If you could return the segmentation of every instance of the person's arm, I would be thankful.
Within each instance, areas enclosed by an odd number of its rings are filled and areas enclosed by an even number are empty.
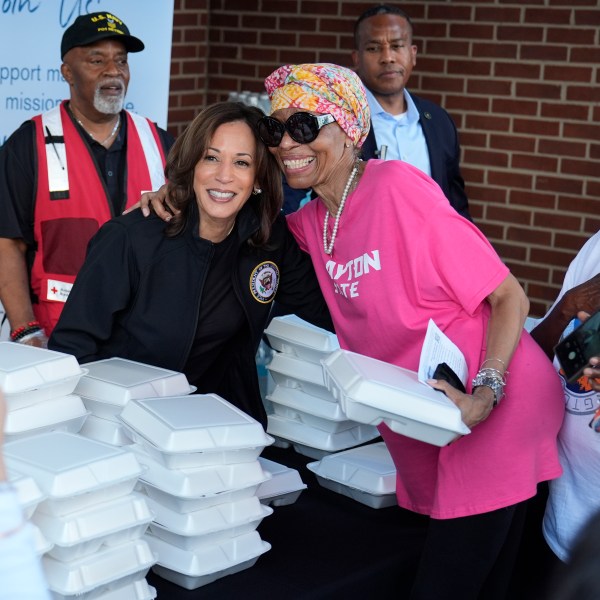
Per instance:
[[[25,257],[26,245],[22,240],[16,239],[0,238],[0,299],[5,311],[12,331],[21,327],[25,327],[30,323],[36,321],[31,302]],[[46,347],[47,339],[43,331],[35,336],[29,337],[22,343],[40,347]]]
[[[491,310],[488,326],[486,344],[486,354],[481,367],[494,369],[501,377],[505,377],[510,361],[519,342],[529,307],[529,302],[522,288],[513,275],[509,274],[499,286],[487,297]],[[462,393],[444,381],[431,381],[432,386],[445,392],[448,397],[460,408],[463,421],[468,427],[472,427],[485,420],[492,410],[495,397],[493,390],[485,384],[475,388],[470,395]]]
[[[554,355],[553,347],[558,343],[565,328],[572,319],[577,317],[582,320],[600,308],[600,273],[587,281],[565,292],[542,321],[530,333],[551,360]]]
[[[3,445],[4,418],[6,409],[3,394],[0,390],[0,600],[17,600],[22,599],[49,600],[50,597],[39,557],[36,553],[34,535],[32,527],[25,519],[15,490],[8,482],[7,472],[4,462],[2,449]]]

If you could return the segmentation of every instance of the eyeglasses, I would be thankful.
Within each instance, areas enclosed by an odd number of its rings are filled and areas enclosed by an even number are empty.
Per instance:
[[[279,147],[286,130],[293,140],[301,144],[309,143],[315,140],[319,134],[320,129],[324,126],[335,122],[335,118],[330,114],[321,115],[317,116],[307,112],[297,112],[290,116],[285,123],[271,117],[266,116],[261,118],[258,122],[258,134],[261,140],[269,147]]]

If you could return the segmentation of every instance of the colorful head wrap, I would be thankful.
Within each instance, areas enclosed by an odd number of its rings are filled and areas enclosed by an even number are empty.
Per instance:
[[[271,112],[286,108],[299,108],[321,114],[332,114],[338,124],[359,148],[367,137],[370,126],[370,112],[364,88],[359,76],[349,69],[329,63],[314,64],[286,65],[279,68],[265,79],[265,86],[271,101]]]

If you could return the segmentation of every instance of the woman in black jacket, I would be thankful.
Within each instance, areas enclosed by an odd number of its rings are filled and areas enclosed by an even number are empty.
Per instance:
[[[168,195],[175,214],[167,224],[154,215],[147,219],[138,210],[107,222],[90,242],[86,260],[77,278],[49,344],[49,348],[75,355],[81,363],[117,356],[183,372],[200,393],[217,393],[266,425],[266,416],[260,395],[254,358],[275,297],[286,309],[318,325],[331,329],[331,323],[309,257],[299,249],[281,214],[282,198],[281,179],[276,162],[256,134],[256,123],[263,115],[260,110],[238,103],[218,103],[203,110],[176,141],[167,160]]]

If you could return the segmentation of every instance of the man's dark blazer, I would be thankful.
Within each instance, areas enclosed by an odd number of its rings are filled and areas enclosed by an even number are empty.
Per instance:
[[[464,187],[464,181],[460,172],[460,149],[456,127],[450,115],[438,105],[430,101],[411,94],[413,100],[420,116],[420,122],[428,148],[431,170],[431,176],[439,185],[451,204],[457,212],[472,221],[468,209],[468,201]],[[372,125],[361,151],[362,159],[377,158],[377,145]]]

